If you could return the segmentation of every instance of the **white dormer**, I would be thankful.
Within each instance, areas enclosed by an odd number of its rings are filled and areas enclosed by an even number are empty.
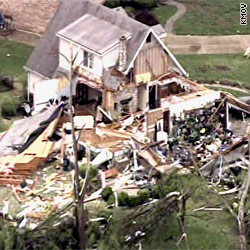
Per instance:
[[[131,38],[131,33],[115,25],[89,14],[86,14],[77,20],[58,32],[57,35],[59,38],[59,66],[65,69],[69,69],[69,61],[65,58],[70,58],[70,49],[72,46],[74,58],[76,55],[75,66],[80,66],[83,72],[94,74],[97,77],[101,78],[104,69],[114,66],[117,62],[119,57],[121,56],[120,52],[120,38],[127,40]]]

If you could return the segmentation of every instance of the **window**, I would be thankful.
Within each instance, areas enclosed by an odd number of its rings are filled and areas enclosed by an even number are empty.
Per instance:
[[[93,54],[90,53],[86,51],[84,51],[83,58],[83,64],[84,66],[92,69],[93,68],[94,58]]]
[[[146,40],[146,43],[150,43],[151,41],[151,34],[150,32]]]

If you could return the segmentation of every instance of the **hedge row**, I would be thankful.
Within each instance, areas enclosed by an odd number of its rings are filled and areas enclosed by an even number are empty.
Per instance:
[[[142,204],[148,201],[150,197],[150,194],[148,190],[146,189],[142,190],[140,190],[137,195],[128,195],[128,193],[124,192],[119,193],[118,196],[118,202],[119,206],[123,206],[134,207]],[[109,204],[113,204],[115,201],[114,193],[110,187],[106,187],[103,191],[102,193],[102,197],[104,201],[105,201]]]

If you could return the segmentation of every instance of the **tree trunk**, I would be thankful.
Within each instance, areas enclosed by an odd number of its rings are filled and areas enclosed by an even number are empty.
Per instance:
[[[74,183],[75,199],[77,204],[76,207],[76,215],[78,231],[79,242],[79,246],[81,250],[85,250],[86,249],[85,230],[85,217],[83,203],[80,198],[80,189],[79,170],[77,152],[77,141],[75,133],[73,114],[72,101],[72,92],[73,84],[72,86],[73,74],[73,50],[71,46],[70,57],[70,72],[69,79],[70,85],[69,106],[69,111],[71,126],[72,138],[73,144],[74,164],[75,174],[74,179]]]
[[[249,187],[250,183],[250,160],[249,162],[248,171],[244,181],[242,187],[241,197],[239,205],[237,220],[238,222],[240,236],[239,234],[240,242],[240,244],[241,250],[247,250],[246,232],[245,227],[245,220],[244,216],[245,208],[245,201],[247,197]],[[248,127],[248,139],[249,155],[249,159],[250,157],[250,132]]]

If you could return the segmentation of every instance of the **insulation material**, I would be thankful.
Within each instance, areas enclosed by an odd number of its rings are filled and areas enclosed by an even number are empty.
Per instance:
[[[184,112],[185,111],[202,108],[203,107],[210,103],[213,103],[215,100],[220,99],[220,92],[214,91],[206,93],[205,92],[203,96],[201,92],[199,95],[199,91],[193,98],[187,99],[183,99],[183,101],[181,102],[170,105],[169,104],[169,109],[172,117],[174,114],[175,116],[180,117]]]
[[[75,116],[74,119],[74,124],[76,129],[82,129],[82,128],[86,129],[90,129],[94,127],[94,117],[90,115],[86,116]]]
[[[149,72],[146,73],[137,75],[136,74],[135,79],[136,83],[147,83],[151,81],[151,73]]]
[[[113,155],[108,149],[103,149],[96,157],[91,163],[91,165],[98,166],[107,161],[111,159],[112,159]]]

